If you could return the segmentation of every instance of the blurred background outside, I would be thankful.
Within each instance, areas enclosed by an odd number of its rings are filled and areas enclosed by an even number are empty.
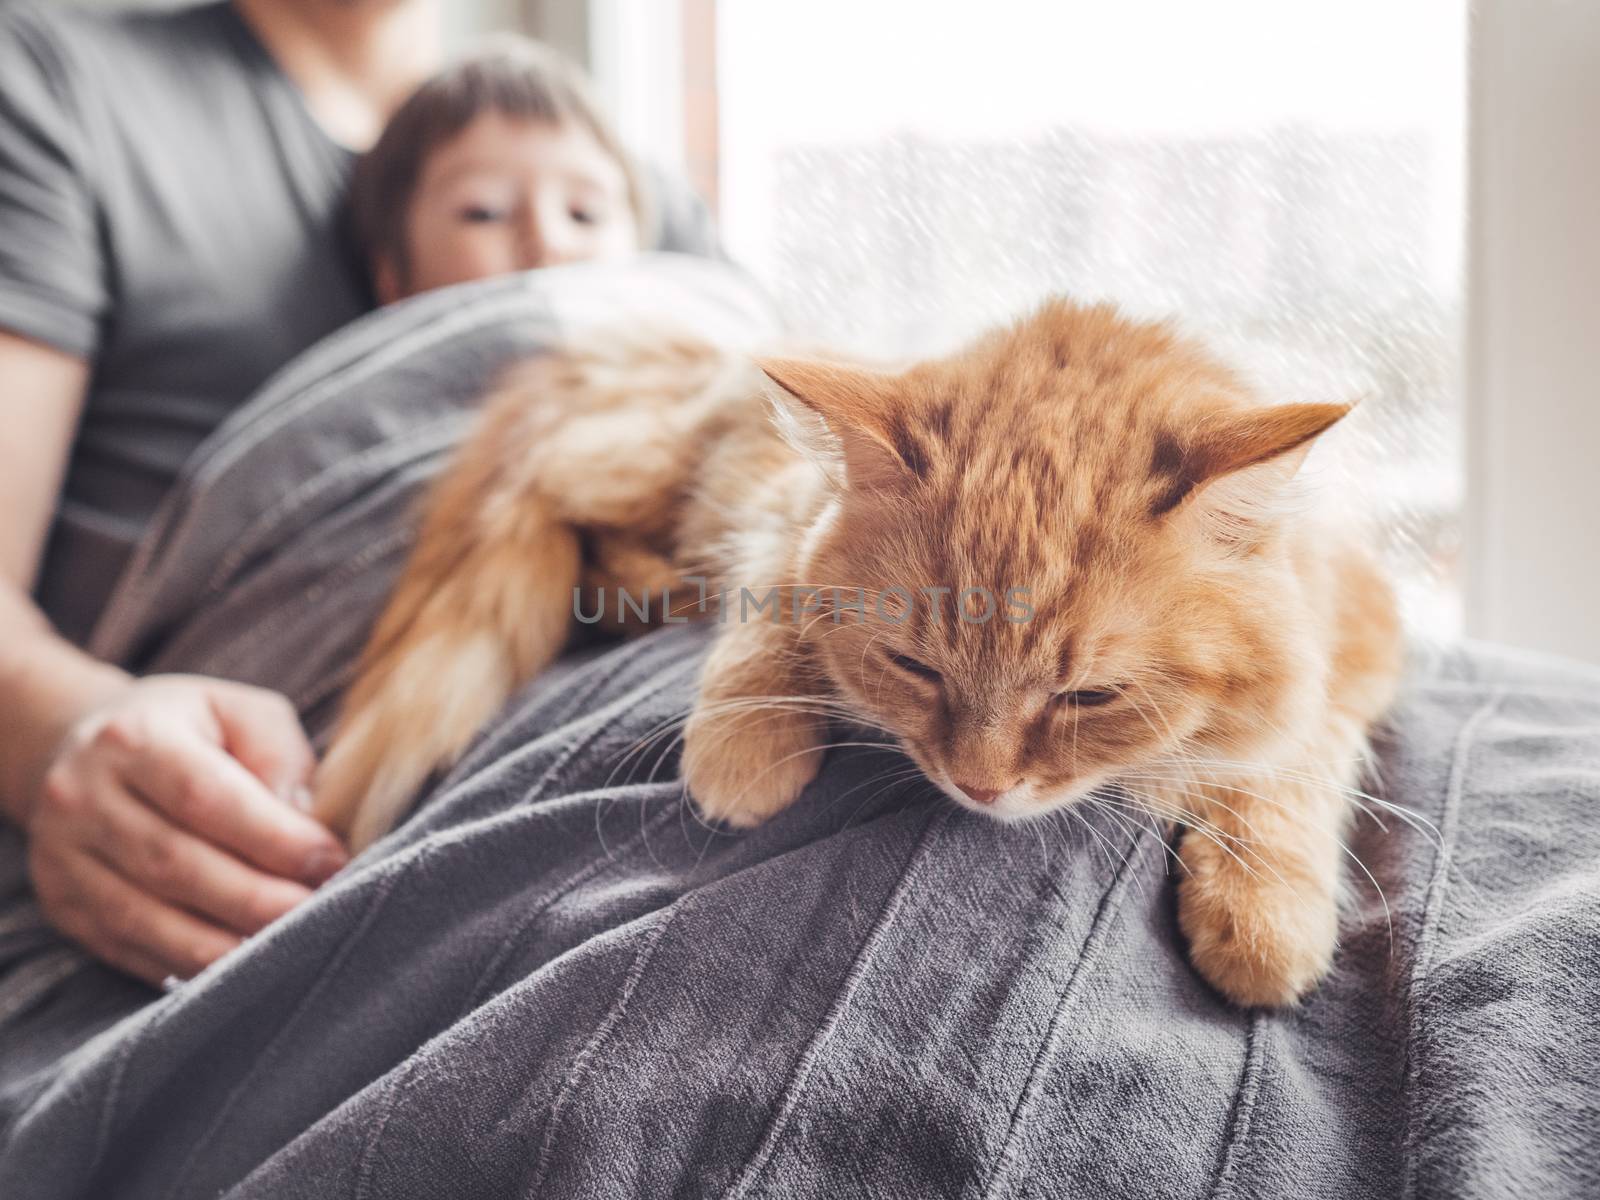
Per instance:
[[[504,27],[544,37],[585,62],[634,149],[689,178],[716,212],[728,252],[765,282],[799,336],[880,358],[946,351],[990,322],[1022,312],[1050,292],[1113,301],[1140,315],[1173,315],[1220,347],[1276,400],[1365,400],[1350,426],[1312,463],[1320,483],[1355,494],[1383,534],[1414,629],[1445,637],[1461,630],[1468,17],[1466,0],[1345,0],[1337,4],[1285,4],[1278,0],[963,3],[958,0],[721,0],[454,0],[447,7],[452,42]]]

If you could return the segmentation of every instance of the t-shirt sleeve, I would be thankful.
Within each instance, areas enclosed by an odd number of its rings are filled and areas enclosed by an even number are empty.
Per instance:
[[[94,357],[107,300],[106,274],[83,126],[70,98],[64,63],[49,33],[16,10],[0,10],[0,330],[17,333],[86,359]]]

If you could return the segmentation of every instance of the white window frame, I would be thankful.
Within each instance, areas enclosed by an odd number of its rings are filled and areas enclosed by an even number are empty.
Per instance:
[[[1600,26],[1600,5],[1552,0],[1476,0],[1471,33],[1466,387],[1465,617],[1471,635],[1600,662],[1600,302]]]

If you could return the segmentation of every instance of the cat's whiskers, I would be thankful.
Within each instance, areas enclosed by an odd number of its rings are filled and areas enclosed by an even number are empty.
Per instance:
[[[1334,835],[1341,850],[1351,858],[1372,883],[1379,896],[1384,908],[1392,948],[1393,930],[1386,894],[1368,866],[1355,852],[1344,839]],[[1364,803],[1348,794],[1353,790],[1325,779],[1309,775],[1291,779],[1285,774],[1285,779],[1305,785],[1321,786],[1339,793],[1344,793],[1346,799],[1362,811],[1372,815]],[[1274,806],[1291,817],[1300,815],[1298,811],[1283,801],[1236,785],[1234,790]],[[1374,820],[1383,831],[1388,832],[1380,819],[1373,815]]]
[[[1350,858],[1372,884],[1380,899],[1384,912],[1391,953],[1393,949],[1394,932],[1391,909],[1385,892],[1375,875],[1349,844],[1340,836],[1332,834],[1333,839],[1341,852]],[[1224,787],[1273,806],[1291,819],[1304,819],[1304,814],[1287,802],[1233,784],[1219,784],[1214,786]],[[1207,803],[1221,808],[1246,825],[1257,842],[1262,840],[1260,834],[1240,812],[1207,791],[1195,792],[1184,790],[1186,796],[1198,795]],[[1170,786],[1175,780],[1132,774],[1118,776],[1119,783],[1125,780],[1156,781]],[[1191,819],[1184,819],[1185,824],[1191,823]],[[1259,860],[1259,852],[1252,851]],[[1186,804],[1184,811],[1190,810]]]
[[[866,678],[866,658],[874,646],[887,635],[887,630],[881,629],[871,635],[862,649],[857,671],[865,690]],[[877,706],[882,707],[882,684],[890,669],[887,659],[880,666],[878,677],[874,686],[874,701]]]
[[[1177,785],[1179,794],[1187,798],[1198,798],[1203,805],[1226,812],[1244,825],[1251,835],[1248,839],[1229,834],[1241,845],[1268,841],[1242,813],[1228,803],[1215,789],[1234,791],[1274,805],[1293,819],[1301,819],[1305,815],[1288,805],[1239,786],[1221,782],[1200,783],[1196,789],[1186,786],[1190,781],[1180,781],[1127,772],[1117,776],[1117,783],[1132,781],[1161,784],[1169,787]],[[1188,814],[1191,821],[1206,820],[1196,811],[1194,805],[1175,803],[1173,807]]]
[[[700,711],[705,714],[718,715],[750,709],[775,710],[774,716],[795,713],[854,723],[893,736],[893,731],[866,718],[841,702],[815,697],[758,696],[733,698],[701,705]],[[686,712],[661,722],[634,743],[619,759],[607,778],[605,786],[609,786],[614,782],[618,772],[626,769],[635,758],[647,753],[665,738],[670,738],[650,772],[651,779],[681,738],[685,726],[693,714]]]
[[[1262,879],[1261,874],[1242,857],[1239,850],[1249,854],[1277,880],[1282,886],[1303,903],[1305,899],[1265,858],[1252,844],[1252,840],[1231,834],[1185,807],[1176,811],[1168,810],[1165,814],[1200,832],[1227,854],[1251,877],[1258,880]],[[1132,798],[1158,807],[1161,803],[1159,799],[1140,790],[1128,786],[1119,779],[1119,785]],[[1156,814],[1163,815],[1163,809],[1155,806]]]
[[[1135,826],[1127,832],[1128,838],[1127,849],[1118,853],[1119,860],[1124,867],[1128,865],[1129,857],[1137,848],[1143,836],[1143,830]],[[1145,896],[1142,875],[1138,872],[1129,871],[1129,875],[1136,890],[1142,900]],[[1109,806],[1099,809],[1117,822],[1119,830],[1129,830],[1122,823],[1121,815]],[[1094,828],[1094,823],[1086,816],[1081,816],[1084,825]]]
[[[880,784],[878,789],[861,801],[843,824],[847,829],[860,813],[886,792],[910,782],[923,775],[919,768],[907,771],[903,767],[893,771],[874,777],[867,782]],[[860,789],[853,787],[846,795]]]
[[[1118,821],[1129,820],[1136,825],[1141,819],[1149,823],[1150,828],[1156,839],[1162,845],[1164,853],[1163,864],[1165,874],[1165,857],[1170,857],[1188,872],[1188,868],[1172,848],[1155,823],[1156,817],[1147,807],[1137,804],[1122,804],[1097,791],[1084,798],[1085,802],[1097,807]]]
[[[1178,822],[1171,820],[1166,821],[1167,831],[1163,831],[1157,824],[1157,816],[1136,804],[1126,809],[1131,818],[1136,820],[1141,817],[1149,824],[1153,835],[1161,844],[1164,852],[1163,865],[1163,872],[1166,873],[1166,859],[1169,858],[1180,866],[1186,874],[1190,871],[1169,841],[1172,830],[1178,828]]]
[[[817,703],[808,708],[803,702],[783,703],[784,697],[740,697],[705,705],[701,711],[717,716],[752,711],[763,713],[758,721],[727,722],[725,728],[712,730],[717,739],[711,745],[720,746],[733,738],[747,736],[751,731],[774,721],[786,719],[799,712],[822,717],[842,717],[850,721],[856,719],[847,712],[828,711],[826,706]],[[899,751],[899,746],[876,742],[833,741],[794,752],[770,763],[756,778],[760,778],[782,764],[805,754],[823,751],[830,747],[863,746]],[[662,759],[682,740],[683,731],[681,727],[677,735],[663,753]],[[883,727],[864,723],[885,733],[892,733]]]
[[[1181,740],[1171,725],[1166,716],[1137,675],[1131,677],[1129,681],[1132,686],[1137,686],[1166,729],[1168,738],[1170,743],[1177,743]]]
[[[1217,769],[1251,771],[1338,792],[1362,807],[1371,804],[1409,825],[1428,838],[1437,847],[1441,845],[1438,827],[1421,813],[1316,773],[1298,770],[1293,764],[1283,764],[1209,758],[1193,758],[1186,761]],[[1328,763],[1309,762],[1310,766],[1331,767]]]
[[[1163,741],[1162,733],[1150,720],[1142,708],[1124,688],[1112,686],[1109,690],[1121,695],[1128,700],[1130,704],[1145,723],[1159,743]],[[1073,712],[1076,716],[1076,706]]]
[[[1091,834],[1098,839],[1101,844],[1101,852],[1105,857],[1108,870],[1115,872],[1116,862],[1112,857],[1109,843],[1080,812],[1076,811],[1075,807],[1069,806],[1065,811],[1068,816],[1075,820]]]
[[[1078,805],[1074,804],[1067,807],[1066,811],[1078,819],[1080,823],[1108,847],[1114,848],[1111,843],[1079,809]],[[1137,844],[1143,832],[1135,827],[1129,835],[1129,850],[1117,851],[1118,862],[1125,868],[1128,863],[1128,854]],[[1121,821],[1120,817],[1111,807],[1098,805],[1091,797],[1090,801],[1092,806],[1098,807],[1112,819],[1117,821],[1119,828],[1126,830]],[[1143,897],[1143,883],[1138,873],[1132,873],[1131,877],[1137,891]],[[1115,870],[1116,866],[1108,855],[1107,860],[1108,869]]]
[[[871,777],[853,786],[834,798],[832,805],[836,806],[863,788],[887,780],[891,783],[897,783],[915,778],[924,774],[905,754],[896,748],[896,752],[907,758],[907,762],[894,766],[887,771]]]
[[[1119,831],[1123,834],[1132,837],[1143,832],[1135,825],[1129,826],[1125,815],[1108,806],[1099,805],[1093,798],[1092,794],[1087,799],[1089,807],[1105,814],[1108,819],[1114,821]],[[1080,807],[1076,805],[1072,807]]]

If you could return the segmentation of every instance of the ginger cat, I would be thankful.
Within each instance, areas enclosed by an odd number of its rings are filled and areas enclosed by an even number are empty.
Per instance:
[[[1099,803],[1182,823],[1179,920],[1199,972],[1238,1004],[1289,1005],[1328,970],[1335,944],[1342,840],[1371,725],[1389,704],[1399,669],[1399,631],[1391,592],[1360,545],[1288,502],[1310,443],[1347,412],[1343,404],[1262,405],[1234,375],[1165,327],[1126,320],[1111,309],[1056,301],[959,353],[893,374],[798,358],[750,362],[682,339],[647,337],[533,362],[490,399],[479,428],[429,495],[419,543],[368,646],[317,785],[322,815],[360,847],[389,829],[430,771],[454,759],[515,688],[557,656],[573,627],[575,585],[659,589],[701,575],[729,593],[683,742],[682,777],[702,814],[738,826],[754,826],[792,803],[820,768],[832,716],[883,729],[950,799],[987,817],[1019,821],[1075,803]],[[676,586],[671,603],[681,610],[699,589]]]

